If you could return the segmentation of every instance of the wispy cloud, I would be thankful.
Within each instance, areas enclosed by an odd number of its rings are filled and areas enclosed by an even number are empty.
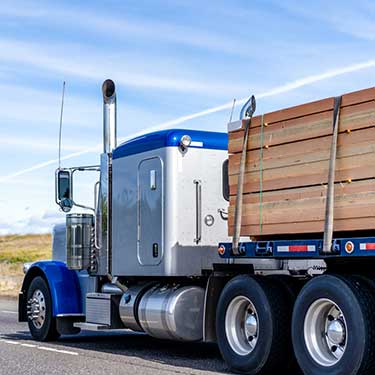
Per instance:
[[[108,76],[114,77],[118,83],[128,86],[145,89],[153,89],[214,95],[219,92],[237,92],[244,89],[244,85],[231,83],[196,80],[170,74],[166,71],[173,65],[171,61],[169,65],[165,57],[164,72],[152,75],[139,72],[146,63],[142,60],[134,60],[134,56],[129,56],[111,51],[103,51],[99,53],[81,45],[69,44],[55,44],[53,48],[45,44],[5,39],[0,39],[0,50],[8,51],[0,55],[0,61],[28,65],[52,73],[57,73],[63,77],[69,76],[97,82]],[[185,76],[189,76],[188,69]],[[66,54],[67,49],[70,53]],[[111,55],[110,59],[107,54]]]
[[[311,75],[270,89],[264,92],[258,93],[255,94],[258,99],[277,95],[289,92],[302,87],[318,82],[333,78],[342,75],[347,74],[366,69],[375,68],[375,59],[364,62],[331,70],[318,74]],[[153,126],[136,133],[130,135],[120,140],[122,142],[140,135],[157,130],[167,129],[181,124],[190,120],[202,117],[231,108],[233,102],[231,101],[216,107],[210,108],[206,110],[179,117],[175,119],[159,124]],[[0,177],[0,182],[4,182],[16,177],[57,163],[58,159],[52,159],[35,165],[25,169],[16,172],[6,176]],[[62,160],[67,160],[89,153],[97,151],[101,147],[101,143],[97,145],[65,156]],[[243,105],[247,99],[246,97],[236,101],[236,105]]]
[[[278,5],[286,9],[292,13],[300,15],[307,19],[322,22],[339,32],[345,34],[358,38],[366,40],[375,40],[375,25],[374,21],[375,13],[374,3],[365,0],[357,2],[336,0],[330,1],[326,1],[318,0],[307,4],[296,0],[289,0],[291,1],[278,2]]]
[[[93,13],[87,7],[83,8],[76,5],[67,7],[58,6],[49,2],[43,4],[36,9],[35,4],[31,1],[19,3],[16,9],[13,2],[4,0],[0,9],[0,14],[9,17],[26,19],[37,22],[41,20],[45,23],[55,26],[60,26],[69,20],[70,28],[88,32],[95,35],[111,35],[112,40],[124,40],[135,37],[148,42],[153,41],[161,42],[164,44],[173,43],[180,46],[187,46],[245,57],[251,57],[251,52],[244,48],[235,36],[229,37],[228,32],[224,33],[214,33],[208,26],[194,27],[185,26],[178,23],[156,21],[155,18],[137,18],[134,14],[130,15],[126,14],[121,18],[114,14],[111,14],[103,10],[102,14]]]
[[[24,234],[43,233],[50,233],[53,226],[57,224],[65,222],[65,216],[61,215],[62,214],[55,211],[45,211],[44,213],[37,215],[36,214],[26,215],[23,219],[10,223],[4,220],[0,220],[0,235],[6,235],[16,233]]]
[[[2,136],[0,139],[0,146],[4,149],[8,147],[12,149],[21,149],[25,151],[30,151],[43,153],[48,152],[52,152],[56,153],[57,147],[57,138],[40,138],[36,139],[31,137],[11,136]],[[82,150],[82,142],[79,146],[75,144],[74,140],[64,139],[64,144],[62,147],[62,151],[75,151]]]

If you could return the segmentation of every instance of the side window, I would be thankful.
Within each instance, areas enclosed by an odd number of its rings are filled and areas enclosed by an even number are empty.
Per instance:
[[[223,196],[226,201],[229,201],[229,184],[228,165],[228,159],[224,161],[222,168],[222,190]]]

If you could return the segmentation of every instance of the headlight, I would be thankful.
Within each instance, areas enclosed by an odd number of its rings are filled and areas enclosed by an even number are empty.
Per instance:
[[[26,274],[30,268],[33,263],[31,262],[27,262],[29,263],[24,263],[23,266],[23,270],[24,274]]]

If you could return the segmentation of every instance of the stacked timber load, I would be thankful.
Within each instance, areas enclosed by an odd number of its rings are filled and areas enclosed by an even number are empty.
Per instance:
[[[260,240],[282,235],[288,236],[314,234],[322,235],[326,218],[326,202],[330,160],[332,147],[335,97],[318,101],[265,114],[253,118],[250,124],[243,190],[243,202],[241,220],[241,235]],[[375,87],[342,95],[338,121],[338,132],[334,176],[334,194],[333,229],[336,233],[360,231],[375,233]],[[246,119],[229,125],[229,145],[229,183],[230,189],[229,234],[233,236],[237,186]]]

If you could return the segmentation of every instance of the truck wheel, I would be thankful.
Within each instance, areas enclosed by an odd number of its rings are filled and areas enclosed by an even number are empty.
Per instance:
[[[306,284],[297,298],[294,309],[292,323],[292,337],[295,354],[298,362],[303,372],[308,375],[341,374],[349,375],[360,374],[373,374],[375,366],[375,322],[374,317],[375,309],[374,294],[368,283],[364,280],[354,277],[346,277],[334,275],[323,275],[315,278]]]
[[[289,297],[285,289],[273,280],[258,276],[241,275],[230,280],[223,290],[219,300],[216,319],[217,338],[220,351],[225,361],[232,371],[249,374],[257,374],[261,372],[268,374],[288,368],[291,355],[290,325],[292,308]]]
[[[29,329],[33,338],[39,341],[51,341],[56,339],[60,336],[56,328],[56,321],[52,314],[52,306],[50,294],[48,286],[46,282],[42,277],[38,276],[33,279],[27,291],[27,312]]]

